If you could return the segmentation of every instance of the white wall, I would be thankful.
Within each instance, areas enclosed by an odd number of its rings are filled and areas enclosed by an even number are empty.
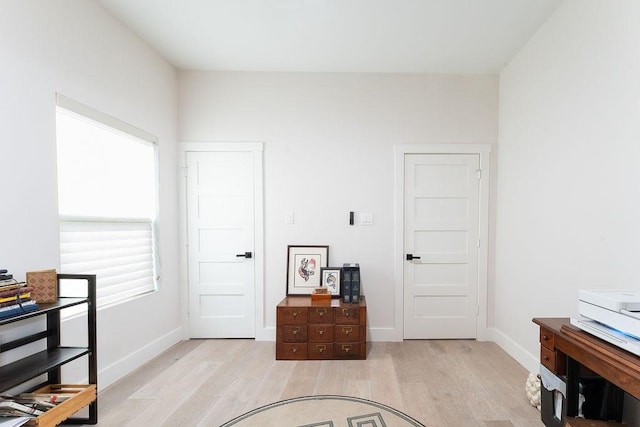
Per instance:
[[[392,340],[395,333],[393,250],[393,211],[394,167],[393,146],[397,144],[456,143],[497,143],[498,80],[495,76],[293,73],[214,72],[179,72],[179,139],[184,142],[209,141],[245,141],[264,142],[265,198],[265,271],[264,330],[258,332],[259,338],[274,339],[275,305],[285,296],[287,244],[324,244],[330,246],[329,264],[340,267],[343,262],[359,262],[362,270],[363,292],[367,297],[370,338],[377,340]],[[373,213],[374,226],[348,226],[348,211]],[[295,225],[285,225],[285,211],[294,211]]]
[[[164,60],[94,2],[79,0],[49,1],[27,0],[2,0],[0,15],[0,157],[2,164],[1,193],[4,205],[0,212],[0,268],[8,268],[17,278],[24,279],[26,271],[59,267],[55,126],[55,93],[60,93],[158,136],[159,140],[161,198],[160,203],[161,238],[160,245],[163,277],[159,293],[98,311],[98,340],[99,384],[102,388],[178,340],[181,334],[178,302],[177,275],[176,151],[177,91],[175,70]]]
[[[498,161],[498,193],[495,301],[495,326],[505,346],[528,368],[536,371],[539,350],[538,329],[531,322],[532,317],[565,317],[577,315],[578,289],[639,289],[638,266],[640,251],[640,181],[637,175],[640,150],[640,3],[634,0],[567,0],[500,75],[500,151]]]

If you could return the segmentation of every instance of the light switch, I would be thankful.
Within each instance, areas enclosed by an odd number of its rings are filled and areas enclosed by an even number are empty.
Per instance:
[[[288,225],[294,224],[294,212],[292,211],[287,211],[285,214],[285,220],[286,224],[290,224]]]
[[[373,214],[371,213],[361,213],[360,216],[360,225],[373,225]]]

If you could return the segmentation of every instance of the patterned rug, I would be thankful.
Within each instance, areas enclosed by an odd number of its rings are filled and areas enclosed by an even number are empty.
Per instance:
[[[278,427],[426,427],[421,423],[401,412],[383,404],[355,397],[328,395],[299,397],[273,403],[253,410],[221,425],[221,427],[266,427],[271,426]]]

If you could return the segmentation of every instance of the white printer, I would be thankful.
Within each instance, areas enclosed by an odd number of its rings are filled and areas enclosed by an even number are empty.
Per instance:
[[[633,353],[640,356],[640,291],[610,290],[580,290],[579,295],[579,319],[571,318],[571,324],[602,339]]]

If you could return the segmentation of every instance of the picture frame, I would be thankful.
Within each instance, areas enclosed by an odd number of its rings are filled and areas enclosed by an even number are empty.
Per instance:
[[[339,267],[327,267],[325,268],[321,268],[320,274],[321,280],[320,286],[328,288],[332,298],[340,298],[341,279],[342,269]]]
[[[299,245],[289,245],[287,257],[287,295],[312,295],[314,288],[320,287],[321,277],[321,269],[328,267],[328,260],[329,246],[324,245],[309,245],[305,246]]]

